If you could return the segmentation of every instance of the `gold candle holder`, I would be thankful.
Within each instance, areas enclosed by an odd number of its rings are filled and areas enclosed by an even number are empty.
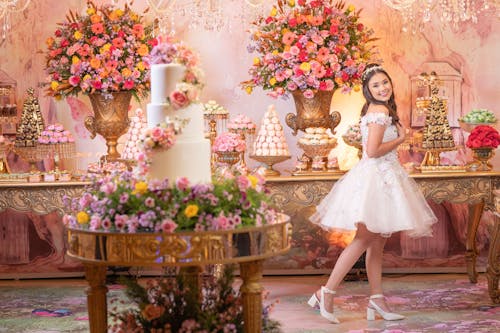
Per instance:
[[[229,129],[229,132],[235,133],[240,135],[241,139],[246,142],[247,136],[251,136],[255,134],[256,129],[254,128],[247,128],[243,129]],[[245,159],[245,152],[244,150],[241,154],[240,162],[241,166],[243,169],[247,169],[247,167]]]

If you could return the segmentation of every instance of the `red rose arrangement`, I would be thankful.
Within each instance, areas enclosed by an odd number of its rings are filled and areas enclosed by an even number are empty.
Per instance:
[[[478,148],[497,148],[500,143],[500,135],[498,131],[494,128],[490,126],[486,125],[481,125],[474,128],[470,134],[466,143],[466,146],[473,149]]]

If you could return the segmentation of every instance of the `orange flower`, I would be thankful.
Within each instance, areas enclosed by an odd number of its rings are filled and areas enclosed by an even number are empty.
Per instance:
[[[136,51],[138,55],[143,56],[145,56],[149,54],[149,49],[147,45],[145,44],[141,44],[137,49]]]
[[[90,61],[90,66],[95,69],[100,68],[101,64],[101,61],[97,58],[92,58]]]

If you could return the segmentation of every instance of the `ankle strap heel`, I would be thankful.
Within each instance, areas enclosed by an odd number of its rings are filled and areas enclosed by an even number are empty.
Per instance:
[[[401,320],[405,318],[405,316],[395,313],[391,312],[387,312],[380,307],[380,306],[376,304],[375,299],[385,298],[384,295],[380,294],[375,294],[370,296],[367,309],[367,320],[371,321],[375,320],[375,316],[377,312],[383,319],[388,321]]]

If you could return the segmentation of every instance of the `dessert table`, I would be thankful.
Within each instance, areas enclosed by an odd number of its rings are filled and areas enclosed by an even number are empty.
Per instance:
[[[90,287],[87,291],[87,300],[90,328],[90,333],[103,333],[107,331],[106,266],[140,266],[153,267],[178,266],[191,268],[190,274],[195,275],[200,271],[199,267],[210,264],[219,264],[238,263],[243,282],[240,288],[243,302],[244,325],[246,333],[260,333],[262,328],[262,264],[264,259],[284,253],[290,249],[291,223],[286,220],[281,222],[264,226],[221,231],[203,232],[155,233],[102,233],[71,229],[68,230],[69,247],[68,254],[72,257],[83,262],[85,269],[85,275]]]
[[[476,246],[476,234],[483,209],[498,212],[490,243],[488,254],[487,272],[489,295],[494,302],[499,303],[498,282],[500,278],[500,213],[495,209],[494,190],[499,189],[500,171],[494,171],[484,172],[415,173],[411,175],[418,183],[426,197],[438,203],[446,201],[457,203],[467,203],[470,208],[470,212],[467,224],[467,238],[465,255],[468,275],[471,282],[477,282],[476,261],[478,254]],[[80,197],[86,182],[74,181],[72,182],[37,183],[17,182],[0,182],[0,212],[10,208],[18,211],[27,212],[31,211],[37,214],[45,214],[55,211],[62,215],[67,209],[63,201],[63,197]],[[292,216],[297,211],[304,208],[314,208],[329,191],[334,184],[343,174],[333,174],[329,176],[289,176],[267,177],[267,183],[273,202],[281,206],[285,214]]]
[[[418,184],[427,199],[439,203],[446,201],[453,203],[466,203],[469,207],[469,215],[467,223],[467,234],[465,258],[469,280],[473,283],[477,282],[476,260],[478,255],[476,243],[476,235],[483,210],[495,211],[494,191],[500,187],[500,171],[487,171],[485,172],[450,172],[416,173],[410,175]],[[285,213],[291,216],[300,211],[312,212],[314,208],[326,195],[337,180],[342,177],[342,173],[332,173],[332,176],[313,176],[309,175],[295,176],[266,177],[266,182],[273,202],[284,209]],[[489,293],[493,302],[500,303],[500,298],[496,290],[500,276],[500,229],[498,221],[496,221],[494,232],[490,241],[487,276],[489,283]]]

